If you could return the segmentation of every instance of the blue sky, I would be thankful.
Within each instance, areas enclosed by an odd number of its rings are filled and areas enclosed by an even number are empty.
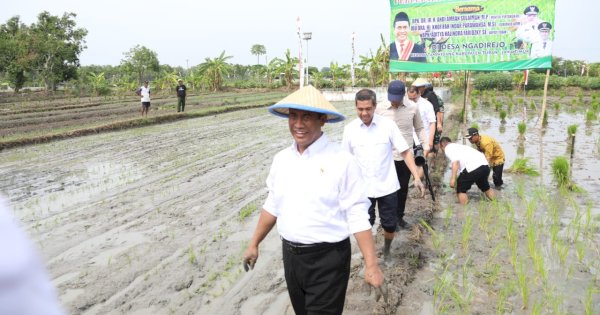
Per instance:
[[[81,64],[119,65],[124,53],[137,44],[143,45],[157,52],[160,62],[176,66],[191,66],[201,63],[206,57],[215,58],[225,49],[227,55],[234,57],[229,62],[243,64],[256,64],[257,58],[249,52],[252,44],[263,44],[267,49],[267,58],[282,57],[288,47],[294,57],[298,55],[298,38],[296,34],[296,17],[301,16],[302,32],[313,32],[312,40],[308,44],[308,65],[321,67],[328,66],[331,61],[336,61],[340,64],[351,64],[351,34],[356,31],[356,57],[367,54],[379,46],[381,33],[388,42],[389,20],[389,0],[346,0],[342,1],[322,0],[261,0],[249,1],[179,0],[175,2],[154,0],[111,0],[93,1],[71,0],[0,0],[0,23],[4,23],[12,16],[19,15],[27,25],[35,22],[37,14],[44,10],[56,15],[61,15],[65,12],[75,12],[78,26],[86,28],[89,32],[86,38],[87,48],[81,55]],[[600,43],[595,22],[598,18],[595,14],[600,11],[600,0],[556,0],[554,56],[591,62],[600,62]],[[537,1],[522,1],[527,4]]]

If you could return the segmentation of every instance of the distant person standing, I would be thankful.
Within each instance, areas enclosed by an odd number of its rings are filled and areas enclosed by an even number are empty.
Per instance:
[[[177,87],[176,86],[176,91],[178,99],[177,112],[184,112],[186,98],[186,94],[187,88],[183,83],[183,80],[179,79],[178,82],[179,83]]]
[[[150,89],[148,85],[149,83],[148,81],[144,81],[144,82],[143,86],[138,89],[137,94],[142,97],[141,98],[141,105],[142,103],[141,111],[141,115],[143,116],[147,116],[150,106]]]
[[[466,136],[471,144],[475,144],[478,150],[484,154],[493,172],[493,181],[496,188],[500,188],[503,183],[502,176],[505,159],[505,156],[503,150],[495,139],[486,135],[480,135],[477,128],[469,128]]]
[[[473,186],[474,182],[480,190],[491,200],[495,200],[495,194],[489,185],[488,178],[490,171],[487,161],[484,154],[469,146],[454,143],[447,137],[442,137],[440,141],[440,147],[450,161],[452,170],[450,178],[450,188],[456,188],[458,200],[460,204],[465,205],[468,201],[467,191]]]

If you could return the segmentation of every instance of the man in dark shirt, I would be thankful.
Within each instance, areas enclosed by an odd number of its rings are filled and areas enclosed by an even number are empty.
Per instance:
[[[182,80],[181,79],[177,82],[179,83],[177,87],[176,86],[176,91],[178,99],[177,112],[184,112],[186,96],[187,87],[184,85]]]

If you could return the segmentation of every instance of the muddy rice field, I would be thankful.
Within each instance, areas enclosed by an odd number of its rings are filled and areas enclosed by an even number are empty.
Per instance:
[[[285,120],[274,116],[261,107],[149,126],[8,149],[0,151],[0,192],[8,197],[16,216],[38,246],[67,314],[293,314],[285,286],[279,236],[275,228],[262,243],[260,257],[253,271],[245,273],[241,265],[242,253],[253,232],[266,193],[265,180],[274,154],[292,143]],[[505,172],[505,185],[494,202],[484,201],[475,187],[469,192],[471,201],[466,207],[459,206],[448,184],[448,167],[441,152],[432,162],[436,202],[408,193],[407,218],[413,228],[401,231],[392,244],[393,265],[382,265],[390,291],[389,300],[376,302],[360,277],[362,259],[354,241],[351,277],[344,314],[600,314],[600,147],[598,118],[586,123],[586,114],[594,100],[587,94],[577,106],[570,100],[578,96],[550,97],[547,127],[537,128],[541,97],[528,97],[520,104],[517,96],[493,96],[502,104],[495,106],[487,95],[468,114],[468,126],[459,125],[460,106],[447,102],[446,134],[461,144],[465,128],[477,123],[481,133],[495,137],[503,147],[507,157],[505,171],[516,159],[525,158],[529,166],[539,171],[539,176]],[[568,157],[572,167],[572,181],[583,190],[579,192],[558,188],[552,176],[552,160],[558,156]],[[335,141],[340,141],[345,123],[327,124],[324,131]],[[335,106],[352,120],[355,116],[353,102],[335,102]],[[572,158],[567,126],[578,124]],[[518,122],[527,124],[525,137],[519,137]],[[376,223],[377,248],[384,244]],[[501,109],[509,111],[503,124],[498,116]]]

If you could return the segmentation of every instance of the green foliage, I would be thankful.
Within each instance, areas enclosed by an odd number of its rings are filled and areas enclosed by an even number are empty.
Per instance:
[[[518,125],[518,132],[521,137],[524,136],[525,132],[526,132],[527,126],[525,122],[519,122]]]
[[[128,52],[124,53],[125,57],[121,62],[121,65],[125,72],[136,75],[139,83],[147,79],[146,74],[148,71],[156,73],[160,70],[158,58],[157,53],[144,46],[136,45],[135,47],[131,48]]]
[[[528,164],[529,160],[528,158],[516,158],[512,166],[506,171],[519,174],[523,174],[531,176],[539,176],[539,172],[533,167]]]
[[[513,78],[511,74],[493,72],[495,73],[479,73],[474,76],[474,87],[479,90],[488,90],[492,89],[499,90],[511,90],[513,86]]]
[[[595,120],[596,118],[596,113],[592,110],[588,110],[586,113],[586,120],[587,122],[591,122]]]
[[[507,116],[507,112],[505,110],[501,110],[499,114],[500,116],[501,121],[504,122],[505,122],[505,120]]]
[[[232,56],[225,56],[225,50],[219,56],[212,59],[207,57],[205,58],[205,62],[199,65],[198,69],[201,75],[205,77],[212,91],[218,91],[222,89],[224,82],[224,77],[232,71],[232,65],[226,62],[227,60],[232,58]]]
[[[266,49],[264,45],[258,44],[254,44],[251,48],[251,54],[257,56],[257,63],[258,65],[260,63],[259,59],[261,55],[265,55],[266,53]]]
[[[569,136],[574,136],[576,134],[578,127],[578,125],[574,124],[573,125],[569,125],[567,129],[568,135]]]
[[[240,210],[239,215],[239,219],[242,220],[249,216],[257,210],[257,206],[255,204],[251,203],[246,205]]]
[[[470,128],[474,128],[479,129],[479,127],[477,123],[475,122],[473,122],[470,127]]]
[[[544,113],[542,123],[543,126],[547,126],[548,122],[548,111],[544,111]]]
[[[553,176],[559,187],[567,187],[570,183],[570,170],[569,172],[570,167],[567,158],[559,156],[553,160],[552,165],[552,170]]]
[[[559,111],[561,106],[560,103],[557,102],[553,104],[554,109],[557,111]]]

